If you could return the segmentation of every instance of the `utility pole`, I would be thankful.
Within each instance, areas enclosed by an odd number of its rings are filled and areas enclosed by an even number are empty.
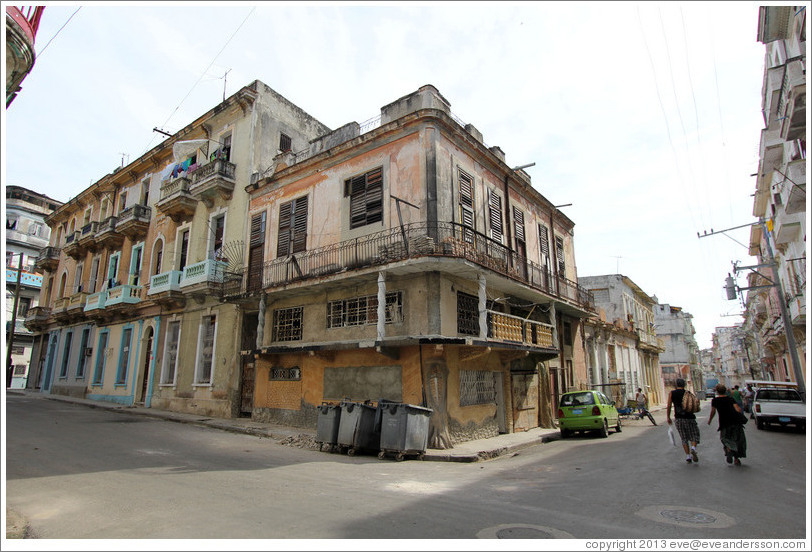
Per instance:
[[[16,286],[14,296],[12,317],[11,320],[11,327],[8,332],[7,351],[6,361],[7,369],[7,376],[6,378],[7,388],[11,387],[13,374],[12,361],[12,350],[14,342],[14,337],[16,326],[16,321],[19,299],[21,278],[23,254],[24,253],[20,252],[17,270]]]
[[[774,256],[770,240],[770,233],[767,227],[766,221],[760,219],[761,224],[771,267],[779,300],[779,305],[786,335],[787,343],[799,392],[803,397],[805,394],[805,385],[803,373],[794,335],[791,319],[787,307],[783,287],[779,278],[778,269]]]

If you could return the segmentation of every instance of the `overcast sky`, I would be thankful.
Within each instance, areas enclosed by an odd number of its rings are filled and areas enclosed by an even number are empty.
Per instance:
[[[749,228],[699,239],[697,233],[751,223],[762,116],[761,95],[765,46],[756,41],[758,4],[750,2],[590,3],[475,2],[425,3],[258,3],[198,4],[182,2],[167,7],[155,3],[113,4],[49,4],[44,13],[36,41],[37,60],[19,95],[3,115],[3,180],[66,201],[119,165],[135,159],[162,140],[153,127],[175,132],[224,99],[257,78],[331,128],[377,116],[381,106],[431,83],[447,98],[455,115],[480,129],[488,146],[500,145],[510,166],[535,163],[529,170],[535,188],[562,209],[575,223],[575,251],[579,276],[622,273],[659,300],[691,312],[700,348],[710,347],[713,328],[741,322],[739,301],[727,301],[722,286],[734,260],[754,264],[747,251]]]

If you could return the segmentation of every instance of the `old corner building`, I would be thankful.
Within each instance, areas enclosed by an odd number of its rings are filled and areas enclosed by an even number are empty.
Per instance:
[[[501,148],[486,146],[478,129],[455,118],[446,99],[430,84],[382,108],[375,119],[331,130],[257,80],[130,164],[102,178],[49,217],[53,238],[37,262],[46,273],[42,301],[25,322],[39,333],[37,357],[42,391],[221,417],[245,416],[302,427],[315,426],[319,404],[347,399],[401,401],[433,408],[430,447],[445,448],[457,442],[553,424],[553,403],[561,392],[588,382],[583,345],[583,321],[594,314],[590,293],[577,284],[572,222],[531,186],[528,174],[507,164]]]

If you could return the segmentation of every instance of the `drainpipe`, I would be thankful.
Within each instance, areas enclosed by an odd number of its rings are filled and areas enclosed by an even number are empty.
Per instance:
[[[506,172],[504,182],[505,206],[505,220],[507,243],[508,250],[512,252],[513,248],[511,226],[510,208],[509,189],[509,174]],[[513,268],[513,255],[508,255],[508,267]]]
[[[487,322],[486,281],[484,274],[480,273],[478,276],[478,300],[479,322],[479,329],[480,331],[479,336],[483,341],[487,340],[488,334]]]

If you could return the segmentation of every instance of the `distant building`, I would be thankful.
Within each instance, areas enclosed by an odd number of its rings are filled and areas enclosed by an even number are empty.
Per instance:
[[[659,357],[663,378],[664,385],[667,390],[675,388],[677,379],[682,377],[686,382],[686,388],[692,388],[698,392],[705,388],[699,364],[699,348],[694,336],[695,330],[692,321],[693,316],[680,307],[658,303],[654,308],[654,322],[657,335],[663,338],[665,345],[665,350]]]
[[[6,94],[7,98],[6,102],[7,108],[19,92],[21,88],[21,83],[33,67],[35,60],[35,53],[34,49],[36,35],[41,17],[45,7],[41,6],[17,7],[8,6],[6,10]]]
[[[634,396],[638,387],[644,389],[651,405],[663,403],[664,393],[660,368],[659,355],[666,349],[662,340],[655,333],[653,308],[656,302],[629,278],[619,274],[609,275],[578,277],[578,283],[591,292],[600,317],[587,319],[585,323],[585,347],[590,386],[599,386],[610,396],[623,403]],[[619,382],[625,385],[625,398],[619,394]]]
[[[758,375],[752,366],[746,341],[746,335],[740,324],[729,327],[717,327],[713,333],[712,365],[720,383],[725,384],[729,389],[736,385],[743,386],[744,379],[757,379]]]
[[[13,337],[11,356],[13,371],[10,388],[25,388],[30,372],[36,374],[36,367],[31,368],[31,353],[34,341],[33,333],[23,324],[30,309],[37,306],[43,279],[42,273],[35,268],[36,260],[41,250],[48,244],[50,229],[45,223],[45,217],[63,204],[42,194],[17,186],[7,186],[5,211],[6,221],[6,268],[5,273],[6,307],[5,319],[7,339]],[[14,317],[14,304],[16,298],[18,311]],[[19,269],[19,291],[17,287],[18,276]]]

